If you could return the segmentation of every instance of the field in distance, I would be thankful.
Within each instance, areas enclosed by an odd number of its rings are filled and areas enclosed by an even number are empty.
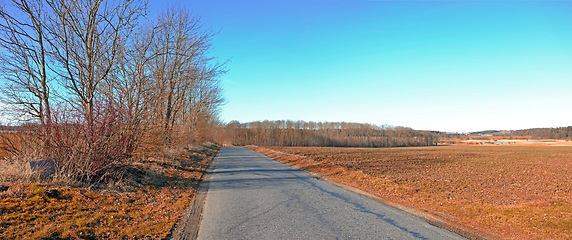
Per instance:
[[[251,147],[280,161],[296,165],[326,176],[332,180],[370,192],[391,202],[415,208],[441,218],[456,226],[464,227],[471,231],[485,233],[505,239],[572,239],[572,183],[570,179],[572,172],[572,148],[555,146],[537,146],[518,144],[504,145],[459,145],[428,147],[388,148],[329,148],[307,147]]]
[[[531,146],[572,146],[572,142],[568,139],[540,139],[534,138],[530,136],[471,136],[466,139],[450,138],[442,139],[438,145],[457,145],[470,144],[493,145],[508,145]]]

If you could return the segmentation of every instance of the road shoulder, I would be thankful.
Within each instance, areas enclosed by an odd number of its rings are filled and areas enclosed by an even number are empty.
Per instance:
[[[209,187],[209,179],[216,163],[218,157],[218,153],[204,173],[195,197],[191,202],[185,214],[181,219],[175,226],[169,239],[176,240],[193,240],[197,239],[203,215],[204,206],[206,202],[206,198]]]

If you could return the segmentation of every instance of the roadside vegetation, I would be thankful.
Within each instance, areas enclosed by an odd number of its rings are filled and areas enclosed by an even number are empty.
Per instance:
[[[146,1],[120,1],[32,0],[12,0],[0,5],[0,62],[1,84],[0,99],[7,108],[5,113],[20,125],[15,133],[4,136],[2,148],[12,154],[7,161],[16,164],[25,164],[31,160],[54,159],[59,167],[53,179],[84,184],[110,181],[140,153],[150,149],[175,148],[218,139],[218,108],[223,102],[218,76],[225,72],[224,66],[208,55],[213,34],[202,29],[199,20],[183,8],[165,9],[154,18],[148,18]]]
[[[219,126],[218,112],[223,100],[218,77],[226,71],[224,65],[209,55],[213,33],[203,29],[198,17],[181,7],[165,9],[153,16],[148,15],[147,1],[73,0],[11,0],[0,3],[0,115],[9,118],[10,126],[0,127],[0,239],[36,238],[111,238],[164,238],[189,205],[204,171],[220,147],[223,131]],[[39,160],[49,161],[49,167],[33,169],[31,165]]]
[[[468,231],[494,238],[513,239],[570,239],[572,235],[572,184],[570,177],[572,166],[572,150],[568,147],[542,146],[492,146],[455,145],[451,146],[404,148],[385,148],[381,149],[363,148],[269,147],[249,147],[277,160],[291,164],[325,176],[330,179],[374,194],[388,201],[420,210]]]
[[[121,179],[105,185],[96,185],[89,187],[71,187],[50,182],[37,183],[3,183],[7,190],[0,192],[0,239],[164,239],[172,234],[175,226],[190,205],[204,172],[221,146],[214,144],[203,144],[184,149],[168,149],[151,155],[126,167]]]

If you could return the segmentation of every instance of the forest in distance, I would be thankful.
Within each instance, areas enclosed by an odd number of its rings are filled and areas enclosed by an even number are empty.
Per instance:
[[[572,126],[566,126],[568,127],[548,128],[535,128],[518,130],[508,131],[499,131],[495,130],[476,132],[470,133],[470,135],[483,135],[498,136],[502,136],[523,137],[528,136],[535,139],[572,139]]]
[[[227,124],[225,128],[228,137],[232,144],[241,146],[248,145],[271,146],[302,146],[325,147],[395,147],[418,146],[428,146],[437,145],[440,136],[435,132],[414,130],[406,127],[379,126],[371,124],[338,122],[321,122],[289,121],[279,120],[277,121],[260,121],[244,123],[233,121]]]
[[[572,139],[572,126],[553,128],[538,128],[504,131],[494,130],[465,133],[449,133],[437,131],[430,131],[416,130],[406,127],[385,125],[379,126],[374,124],[341,122],[321,122],[280,120],[270,121],[266,120],[241,123],[237,121],[231,121],[225,125],[225,132],[229,143],[240,146],[249,145],[267,146],[326,147],[399,147],[436,146],[441,140],[456,139],[468,139],[475,136],[522,137],[533,139],[553,139],[568,140]]]

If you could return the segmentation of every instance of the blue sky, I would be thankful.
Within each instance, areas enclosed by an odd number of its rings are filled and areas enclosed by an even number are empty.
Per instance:
[[[572,125],[572,1],[442,1],[278,0],[268,1],[240,0],[202,0],[171,2],[154,0],[151,5],[154,11],[170,4],[183,4],[201,19],[205,28],[220,31],[213,41],[212,55],[222,60],[229,59],[228,73],[221,77],[227,104],[222,107],[221,115],[222,121],[289,120],[362,122],[405,126],[422,130],[459,131],[473,131],[491,129],[518,129],[538,127],[555,127]]]

